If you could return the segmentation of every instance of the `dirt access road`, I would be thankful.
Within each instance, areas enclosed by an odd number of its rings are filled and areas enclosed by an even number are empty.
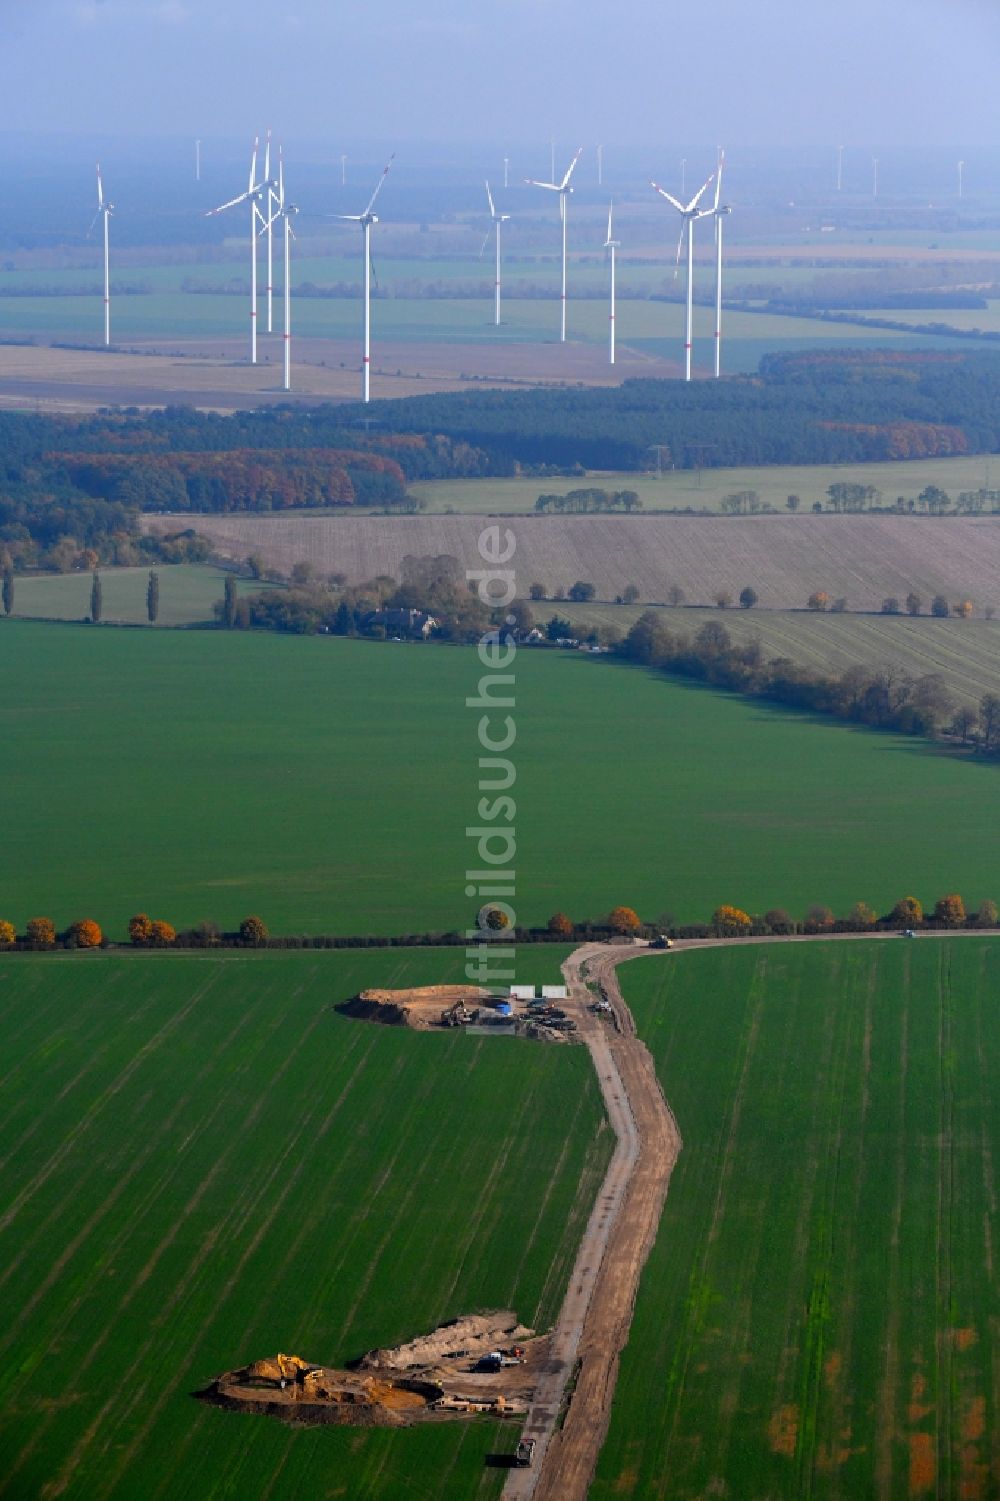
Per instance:
[[[620,964],[651,953],[645,944],[630,948],[593,943],[575,950],[562,967],[571,994],[565,1008],[577,1023],[580,1037],[590,1050],[617,1145],[583,1237],[551,1343],[551,1357],[537,1383],[522,1435],[536,1440],[534,1463],[530,1469],[511,1469],[504,1491],[504,1501],[585,1501],[608,1428],[620,1353],[627,1341],[640,1275],[654,1242],[672,1171],[682,1145],[679,1129],[658,1082],[652,1057],[637,1035],[633,1018],[621,995],[615,971]],[[884,940],[891,935],[879,933],[756,936],[744,939],[710,938],[678,942],[671,953],[726,945]],[[585,982],[589,979],[612,1005],[612,1017],[596,1015],[589,1009],[595,997]],[[974,930],[923,932],[919,938],[983,937]]]
[[[637,1036],[633,1019],[620,994],[615,971],[618,964],[648,951],[594,944],[578,948],[562,967],[571,994],[566,1006],[591,1054],[617,1144],[582,1240],[551,1341],[550,1359],[538,1382],[522,1435],[537,1442],[532,1468],[511,1470],[503,1494],[506,1501],[584,1501],[608,1427],[620,1352],[627,1339],[640,1275],[655,1238],[672,1170],[682,1144],[677,1124],[663,1096],[650,1053]],[[611,1017],[595,1015],[589,1008],[595,997],[584,980],[598,984],[613,1007]],[[573,1391],[561,1427],[559,1423],[568,1383]]]

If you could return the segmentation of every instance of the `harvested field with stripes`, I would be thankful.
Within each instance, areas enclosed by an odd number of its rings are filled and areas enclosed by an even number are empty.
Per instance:
[[[504,1472],[484,1465],[489,1452],[513,1450],[517,1429],[488,1420],[403,1429],[294,1428],[209,1407],[192,1397],[221,1371],[275,1350],[302,1350],[330,1366],[425,1332],[447,1318],[505,1306],[539,1329],[553,1320],[611,1145],[589,1059],[585,1050],[367,1026],[337,1016],[333,1004],[366,986],[460,979],[464,955],[424,949],[419,953],[14,957],[0,961],[2,1027],[0,1276],[6,1317],[0,1336],[0,1495],[12,1498],[154,1498],[307,1495],[393,1501],[403,1495],[465,1501],[498,1495]],[[563,950],[533,953],[521,966],[527,978],[555,980]]]
[[[736,597],[746,584],[756,588],[762,607],[801,608],[814,590],[825,590],[832,598],[845,597],[851,610],[879,610],[884,597],[916,591],[928,601],[940,591],[951,601],[970,598],[979,606],[1000,605],[1000,518],[823,515],[735,517],[592,515],[510,518],[499,524],[512,530],[517,546],[512,560],[519,594],[527,595],[531,582],[541,582],[551,595],[581,579],[595,584],[598,599],[612,600],[633,584],[643,602],[665,603],[671,585],[679,585],[690,602],[710,604],[721,589]],[[311,516],[300,512],[290,516],[184,515],[183,521],[211,539],[222,556],[242,560],[256,552],[286,573],[297,560],[309,561],[321,574],[342,573],[355,584],[385,573],[399,579],[404,556],[452,554],[467,568],[483,567],[477,548],[484,521],[472,515],[401,517]],[[146,516],[147,531],[162,533],[178,530],[178,517]]]
[[[981,1501],[997,1494],[1000,1393],[996,1363],[996,1162],[1000,1149],[1000,1103],[993,1085],[1000,1062],[1000,942],[995,938],[749,946],[638,962],[623,967],[619,979],[684,1137],[657,1242],[643,1277],[593,1501],[625,1496],[690,1501],[710,1495],[776,1501],[957,1497]]]

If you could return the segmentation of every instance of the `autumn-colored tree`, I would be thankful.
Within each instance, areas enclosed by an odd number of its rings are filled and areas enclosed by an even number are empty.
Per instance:
[[[897,926],[909,928],[920,925],[923,921],[923,910],[922,905],[918,899],[910,895],[899,900],[892,909],[891,916],[892,920]]]
[[[133,916],[128,922],[128,935],[131,943],[138,946],[147,945],[152,939],[152,922],[146,913],[140,913]]]
[[[852,926],[857,929],[865,929],[873,927],[877,920],[877,916],[873,908],[867,903],[863,901],[858,901],[852,907],[849,914],[849,920]]]
[[[3,571],[2,597],[4,612],[8,617],[13,613],[14,601],[14,574],[13,567],[8,564]]]
[[[641,927],[641,921],[634,909],[626,906],[617,906],[609,913],[608,924],[613,932],[621,934],[634,934]]]
[[[960,894],[950,893],[938,899],[935,904],[934,913],[935,920],[949,927],[962,927],[966,920],[966,911],[963,899]]]
[[[93,573],[90,610],[90,621],[95,624],[100,623],[102,616],[102,585],[99,573],[95,569]]]
[[[952,605],[951,609],[952,614],[960,618],[971,618],[974,612],[973,600],[965,599]]]
[[[46,917],[37,917],[29,920],[26,925],[26,939],[33,944],[51,946],[55,944],[56,938],[55,926],[52,920]]]
[[[751,917],[744,911],[730,904],[723,904],[716,909],[712,916],[711,925],[718,936],[742,936],[749,932],[751,925]]]
[[[10,947],[16,942],[16,930],[13,924],[4,920],[0,920],[0,948]]]
[[[162,920],[153,920],[150,924],[150,943],[156,946],[164,946],[173,944],[176,940],[176,931],[170,923]]]
[[[731,607],[733,601],[731,593],[726,590],[720,590],[715,595],[715,603],[718,609],[727,609]]]
[[[818,930],[827,930],[832,928],[835,920],[833,912],[829,907],[822,904],[813,904],[808,909],[805,916],[806,923]]]
[[[787,934],[795,932],[795,923],[791,916],[785,909],[775,908],[768,910],[764,915],[764,922],[773,934]]]
[[[980,927],[996,927],[998,920],[998,907],[996,902],[991,899],[984,899],[978,907],[976,915],[976,924]]]
[[[69,936],[78,948],[90,948],[99,947],[103,941],[103,933],[97,922],[91,919],[81,919],[70,925]]]
[[[259,916],[252,915],[245,918],[240,924],[239,933],[241,941],[246,944],[260,947],[266,943],[269,935],[267,927]]]
[[[159,604],[159,578],[155,570],[150,570],[147,586],[147,616],[150,624],[155,624],[158,616]]]
[[[495,906],[486,906],[480,914],[480,925],[492,931],[499,932],[510,926],[510,920],[508,914],[500,908]]]
[[[556,913],[549,919],[548,926],[549,932],[565,937],[571,936],[573,931],[573,925],[569,917],[561,911]]]
[[[820,590],[811,594],[807,602],[807,607],[813,611],[824,611],[828,609],[830,604],[830,596],[826,591]]]

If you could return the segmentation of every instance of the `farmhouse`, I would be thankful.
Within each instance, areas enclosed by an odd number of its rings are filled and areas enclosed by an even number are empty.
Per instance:
[[[374,610],[364,617],[363,628],[367,630],[383,626],[387,635],[397,635],[412,639],[425,638],[438,626],[438,621],[431,615],[418,609],[394,608]]]

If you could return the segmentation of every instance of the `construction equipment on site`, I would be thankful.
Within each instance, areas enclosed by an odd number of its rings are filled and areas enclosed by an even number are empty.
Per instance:
[[[532,1438],[522,1438],[518,1443],[515,1455],[515,1466],[520,1467],[530,1467],[533,1463],[536,1441]]]
[[[471,1019],[471,1014],[463,1000],[459,999],[449,1008],[441,1012],[441,1025],[448,1027],[456,1027],[467,1025]]]

